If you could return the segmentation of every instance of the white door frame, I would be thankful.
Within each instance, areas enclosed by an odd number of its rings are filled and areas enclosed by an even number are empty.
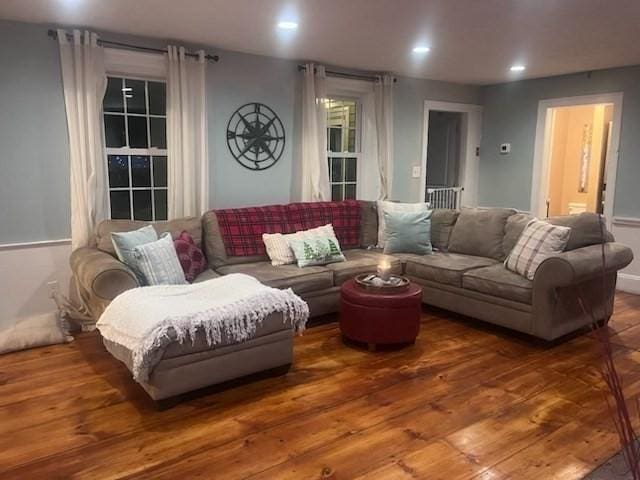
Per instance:
[[[532,215],[540,217],[546,217],[546,201],[548,196],[550,169],[551,135],[553,123],[553,112],[552,108],[572,106],[602,104],[613,104],[611,142],[605,158],[608,159],[604,208],[604,214],[609,230],[613,217],[613,212],[620,138],[623,98],[623,92],[616,92],[592,95],[568,97],[540,100],[538,107],[531,194],[530,207]]]
[[[426,182],[429,116],[430,111],[457,112],[467,114],[462,116],[461,141],[460,157],[461,161],[459,173],[461,177],[461,186],[465,189],[462,197],[464,205],[477,206],[478,164],[480,159],[476,154],[480,147],[483,109],[482,105],[426,100],[424,104],[423,132],[422,147],[420,187],[420,202],[424,202],[426,197]]]

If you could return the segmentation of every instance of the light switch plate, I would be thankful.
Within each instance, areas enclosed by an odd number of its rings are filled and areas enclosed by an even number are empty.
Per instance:
[[[421,167],[419,166],[413,166],[412,171],[412,178],[420,178],[421,176]]]

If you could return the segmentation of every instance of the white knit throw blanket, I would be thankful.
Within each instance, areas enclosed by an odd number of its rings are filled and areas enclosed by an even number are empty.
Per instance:
[[[116,297],[107,307],[96,325],[104,338],[128,348],[132,355],[132,374],[137,381],[146,381],[159,360],[166,345],[173,341],[184,342],[189,338],[192,343],[195,339],[197,330],[203,332],[210,346],[215,347],[224,338],[236,342],[242,342],[252,338],[257,328],[269,314],[281,311],[285,325],[289,323],[297,333],[304,330],[309,313],[307,304],[289,289],[283,290],[267,287],[251,276],[240,274],[232,274],[195,284],[185,285],[150,286],[128,290]],[[175,337],[170,335],[171,330],[175,331]]]

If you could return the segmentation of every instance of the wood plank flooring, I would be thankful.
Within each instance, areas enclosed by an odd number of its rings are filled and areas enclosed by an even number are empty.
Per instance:
[[[343,344],[336,322],[314,327],[295,340],[295,365],[286,376],[260,379],[196,397],[165,411],[158,411],[121,365],[104,351],[97,334],[83,334],[73,343],[0,356],[0,478],[31,479],[76,478],[105,479],[128,478],[169,479],[184,478],[223,479],[579,479],[620,449],[605,401],[597,346],[588,333],[553,347],[443,311],[425,307],[420,335],[414,347],[374,352]],[[629,396],[640,396],[640,296],[619,293],[611,326],[617,363]]]

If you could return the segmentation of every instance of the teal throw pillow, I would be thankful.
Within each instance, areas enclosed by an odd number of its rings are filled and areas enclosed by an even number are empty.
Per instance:
[[[133,256],[133,249],[138,246],[146,244],[158,240],[158,236],[155,228],[151,225],[147,225],[137,230],[125,232],[111,232],[111,238],[115,251],[119,260],[124,263],[132,269],[140,282],[144,279],[143,275],[137,268],[137,264],[136,260]]]
[[[386,238],[384,250],[384,254],[401,253],[411,253],[424,255],[432,253],[431,236],[431,220],[432,210],[426,210],[418,212],[397,212],[385,211],[385,234]]]
[[[294,238],[289,240],[289,244],[297,261],[298,267],[303,267],[317,265],[323,265],[338,262],[342,262],[346,260],[341,251],[339,243],[336,237],[314,236],[309,238],[299,239]]]

